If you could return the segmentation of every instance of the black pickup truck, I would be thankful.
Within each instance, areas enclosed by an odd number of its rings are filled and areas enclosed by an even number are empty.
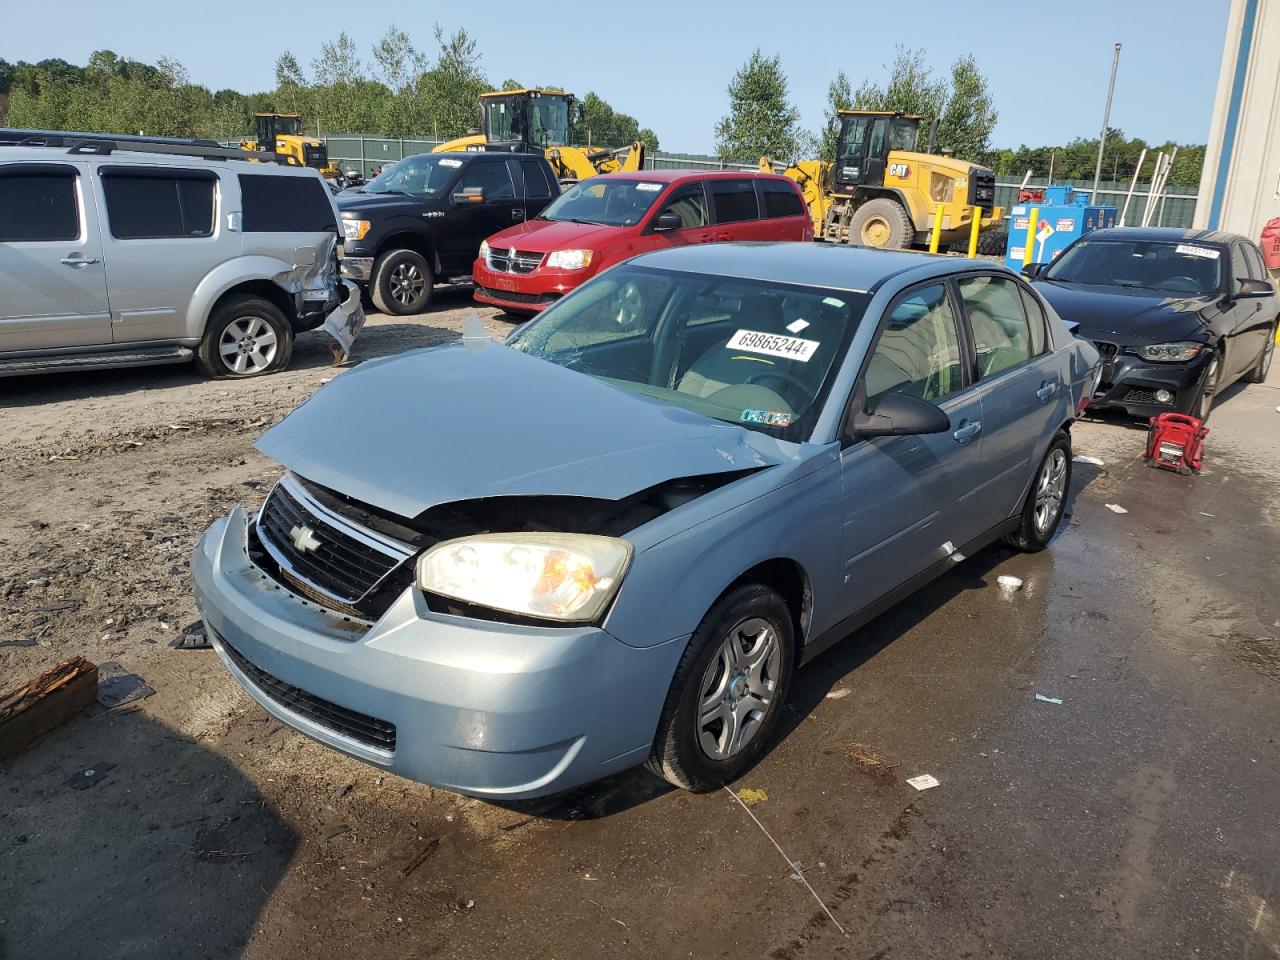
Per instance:
[[[430,302],[434,283],[470,275],[481,241],[498,231],[536,215],[560,193],[559,183],[547,160],[541,155],[472,151],[412,155],[396,162],[362,187],[345,190],[336,199],[344,232],[342,276],[367,287],[375,306],[386,314],[405,315],[422,312]]]

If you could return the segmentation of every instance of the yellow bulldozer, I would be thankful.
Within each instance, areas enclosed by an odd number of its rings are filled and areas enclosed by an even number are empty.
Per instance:
[[[922,117],[888,111],[840,110],[835,161],[806,160],[798,162],[782,171],[800,184],[813,219],[816,238],[895,250],[929,243],[937,224],[939,245],[968,244],[975,215],[979,218],[978,252],[1003,252],[1002,210],[994,206],[995,178],[991,169],[933,152],[936,123],[932,129],[927,150],[916,153]],[[759,164],[763,171],[773,171],[774,163],[765,156]]]
[[[326,145],[317,138],[307,136],[303,130],[302,118],[298,114],[255,113],[255,138],[240,140],[241,150],[273,152],[292,158],[294,164],[316,168],[325,177],[337,177],[340,172],[337,163],[329,160]]]
[[[572,133],[581,116],[580,104],[572,94],[556,90],[532,88],[488,92],[481,95],[483,131],[452,140],[437,146],[433,152],[481,150],[544,153],[562,183],[576,182],[601,173],[636,171],[643,169],[646,148],[644,141],[636,141],[625,147],[614,149],[571,146]]]

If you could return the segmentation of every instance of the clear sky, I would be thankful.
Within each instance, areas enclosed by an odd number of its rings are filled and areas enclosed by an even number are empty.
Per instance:
[[[992,88],[999,119],[993,146],[1061,144],[1076,136],[1095,137],[1100,127],[1113,44],[1123,44],[1111,123],[1128,134],[1155,141],[1203,142],[1206,138],[1224,38],[1228,0],[1076,0],[1061,2],[828,0],[817,4],[755,0],[651,0],[589,4],[568,2],[464,4],[434,0],[389,2],[232,0],[137,0],[77,4],[70,8],[24,0],[1,0],[0,5],[0,59],[34,61],[55,56],[82,65],[93,50],[107,48],[132,59],[151,61],[164,54],[183,63],[196,83],[251,92],[272,88],[274,59],[287,47],[306,68],[324,41],[346,30],[366,53],[392,23],[408,33],[421,50],[433,50],[432,23],[450,30],[463,26],[478,40],[482,69],[495,84],[510,76],[528,84],[555,84],[583,96],[590,89],[657,132],[664,149],[710,153],[715,122],[727,111],[726,83],[755,47],[780,56],[806,127],[820,128],[827,84],[843,68],[855,86],[865,78],[882,81],[897,44],[924,49],[935,71],[944,71],[957,56],[973,51]]]

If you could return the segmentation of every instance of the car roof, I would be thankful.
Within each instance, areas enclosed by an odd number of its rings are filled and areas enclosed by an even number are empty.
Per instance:
[[[318,175],[314,168],[271,163],[250,163],[249,158],[212,159],[193,155],[143,152],[128,150],[126,145],[107,154],[87,153],[71,153],[63,146],[52,147],[41,145],[0,145],[0,163],[20,162],[25,163],[37,162],[55,164],[97,163],[102,166],[135,164],[151,166],[197,168],[263,175],[304,176]]]
[[[696,244],[643,254],[630,261],[633,265],[669,270],[858,292],[869,292],[891,277],[913,272],[929,275],[941,275],[979,268],[1009,271],[1000,264],[930,254],[882,250],[839,244],[791,242],[739,242],[712,244]]]
[[[1199,229],[1171,227],[1114,227],[1096,230],[1085,236],[1092,239],[1128,240],[1139,241],[1190,242],[1216,244],[1225,244],[1233,240],[1246,239],[1237,234]]]
[[[628,180],[641,179],[652,182],[671,183],[691,179],[772,179],[793,182],[779,174],[750,170],[704,170],[683,168],[685,169],[674,169],[646,170],[599,174],[589,179],[617,179]]]

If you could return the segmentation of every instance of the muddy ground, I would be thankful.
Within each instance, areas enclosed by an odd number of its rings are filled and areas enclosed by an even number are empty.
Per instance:
[[[197,616],[187,583],[187,561],[200,530],[237,502],[255,506],[278,473],[251,442],[335,373],[321,335],[301,338],[291,371],[252,383],[206,383],[184,368],[0,381],[0,685],[7,688],[72,654],[121,663],[156,688],[153,697],[109,711],[97,706],[0,770],[0,956],[13,958],[290,957],[886,957],[1280,958],[1280,483],[1280,382],[1230,390],[1214,415],[1208,469],[1193,481],[1140,465],[1141,433],[1117,421],[1079,424],[1075,446],[1106,465],[1076,464],[1071,519],[1045,554],[986,550],[803,670],[775,747],[736,788],[764,791],[753,820],[729,794],[685,795],[637,771],[538,805],[499,807],[400,780],[333,753],[273,721],[233,684],[210,651],[173,650],[168,643]],[[467,291],[443,292],[433,313],[407,320],[373,317],[356,350],[362,360],[457,337],[468,309]],[[780,844],[834,917],[830,919],[762,830]],[[87,790],[67,785],[76,772],[113,765]],[[1025,590],[1007,598],[994,585],[1002,572],[1022,577]],[[904,779],[926,772],[942,785],[918,794]],[[511,324],[482,309],[489,330],[501,337]]]

